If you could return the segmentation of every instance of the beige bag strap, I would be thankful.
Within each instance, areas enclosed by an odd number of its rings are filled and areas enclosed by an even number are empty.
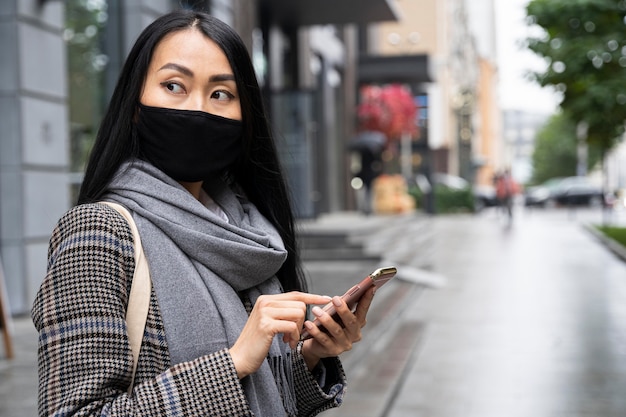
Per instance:
[[[131,393],[133,387],[138,360],[147,318],[150,301],[151,289],[151,283],[148,265],[142,247],[138,230],[134,221],[129,211],[124,207],[116,203],[102,201],[103,203],[118,211],[127,221],[131,229],[133,237],[135,249],[135,268],[129,296],[126,318],[129,340],[133,356],[133,370],[130,385],[127,392]]]

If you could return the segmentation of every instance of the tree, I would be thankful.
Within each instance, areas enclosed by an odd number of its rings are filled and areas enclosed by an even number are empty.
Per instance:
[[[559,112],[551,117],[543,127],[538,131],[535,141],[535,149],[532,157],[533,165],[532,183],[537,184],[541,183],[552,178],[572,176],[576,175],[577,161],[577,152],[576,125],[571,120],[569,116],[562,112]],[[589,169],[599,162],[600,153],[596,146],[592,145],[589,154],[588,163]]]
[[[399,140],[403,133],[408,133],[415,136],[418,133],[416,119],[418,109],[409,88],[399,84],[390,84],[384,86],[372,85],[368,85],[361,88],[361,102],[358,107],[357,111],[359,119],[365,121],[367,128],[383,132],[390,141]]]
[[[598,147],[603,155],[617,142],[623,133],[626,116],[626,19],[626,0],[532,0],[527,7],[528,22],[538,26],[544,30],[544,35],[528,38],[529,49],[546,60],[548,66],[545,72],[536,72],[531,75],[542,86],[551,86],[562,93],[561,107],[576,123],[585,122],[587,126],[587,142]]]

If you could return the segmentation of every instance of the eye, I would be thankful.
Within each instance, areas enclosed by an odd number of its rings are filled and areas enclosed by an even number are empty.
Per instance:
[[[221,101],[225,101],[230,100],[234,98],[233,94],[227,91],[221,90],[219,90],[212,93],[211,98]]]
[[[185,90],[183,86],[177,83],[173,82],[165,82],[160,84],[170,92],[174,94],[181,94],[185,93]]]

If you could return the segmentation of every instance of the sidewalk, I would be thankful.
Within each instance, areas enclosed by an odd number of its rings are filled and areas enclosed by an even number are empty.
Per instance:
[[[626,265],[582,225],[589,223],[601,223],[601,215],[590,211],[539,210],[530,212],[517,211],[512,228],[492,211],[477,215],[444,216],[433,218],[432,226],[435,238],[434,271],[446,276],[446,286],[423,290],[418,300],[410,305],[397,320],[402,328],[421,333],[396,384],[396,389],[382,411],[372,401],[380,387],[368,387],[363,380],[375,385],[375,375],[347,370],[353,379],[344,406],[327,414],[340,416],[429,417],[599,417],[626,416],[626,303]],[[393,353],[383,349],[378,354],[381,361]]]
[[[13,318],[11,331],[14,357],[11,361],[6,360],[4,350],[0,348],[0,417],[32,417],[37,416],[37,334],[29,317],[23,317]]]

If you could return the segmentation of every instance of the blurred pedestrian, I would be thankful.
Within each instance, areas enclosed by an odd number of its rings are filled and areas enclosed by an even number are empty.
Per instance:
[[[355,174],[363,183],[365,194],[365,202],[363,210],[366,214],[370,214],[372,210],[372,190],[374,181],[382,174],[383,168],[382,153],[387,139],[384,133],[369,127],[367,121],[361,119],[359,129],[354,139],[350,143],[348,148],[359,153],[360,159],[359,170]]]
[[[95,142],[76,205],[59,220],[50,242],[48,271],[34,302],[31,316],[39,333],[39,415],[140,416],[310,416],[340,404],[347,383],[338,356],[359,339],[373,293],[369,290],[353,313],[338,296],[333,299],[345,328],[316,306],[312,310],[328,332],[323,332],[306,318],[307,305],[328,303],[329,298],[308,293],[298,260],[292,211],[251,61],[242,41],[230,27],[205,13],[177,10],[156,20],[143,31],[127,58]],[[99,201],[115,201],[131,211],[141,236],[152,279],[150,305],[134,385],[128,394],[133,367],[125,317],[134,264],[134,247],[129,225],[117,212]],[[314,338],[300,342],[303,325]]]
[[[509,221],[511,221],[513,217],[513,209],[514,197],[518,191],[518,186],[512,177],[509,170],[507,169],[495,176],[494,180],[496,191],[496,196],[499,206],[506,214]]]

